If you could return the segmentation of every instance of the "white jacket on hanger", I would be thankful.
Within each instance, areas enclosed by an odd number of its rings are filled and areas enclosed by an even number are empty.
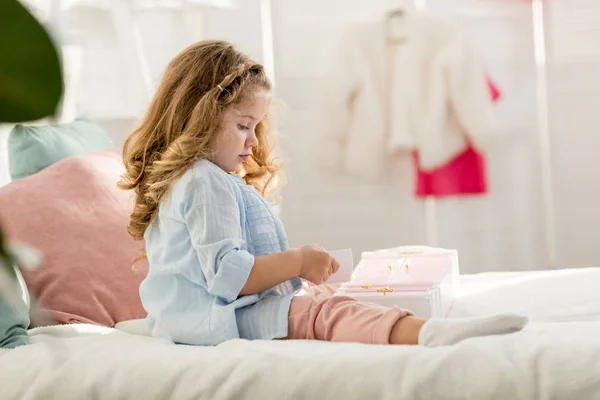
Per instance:
[[[380,181],[389,170],[391,158],[399,151],[418,150],[422,170],[431,170],[444,165],[468,146],[464,135],[468,135],[475,148],[495,133],[492,111],[492,101],[484,72],[470,43],[459,28],[450,21],[418,13],[405,12],[404,16],[393,21],[391,32],[397,43],[390,52],[386,40],[387,34],[386,17],[377,21],[354,24],[345,32],[334,53],[329,73],[324,82],[324,135],[318,139],[318,165],[373,181]],[[391,54],[393,63],[392,74],[388,73],[388,59]],[[389,117],[386,106],[389,100],[391,113]]]

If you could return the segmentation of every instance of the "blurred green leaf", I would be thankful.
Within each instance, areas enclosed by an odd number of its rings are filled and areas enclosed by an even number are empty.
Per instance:
[[[24,122],[31,121],[54,115],[61,98],[63,87],[62,72],[58,54],[47,32],[29,12],[16,0],[0,0],[0,122]]]

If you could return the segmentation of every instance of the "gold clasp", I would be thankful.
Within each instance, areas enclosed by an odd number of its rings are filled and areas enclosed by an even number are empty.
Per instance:
[[[377,289],[376,292],[383,293],[385,296],[388,293],[394,292],[394,289],[390,288],[379,288],[381,289]]]

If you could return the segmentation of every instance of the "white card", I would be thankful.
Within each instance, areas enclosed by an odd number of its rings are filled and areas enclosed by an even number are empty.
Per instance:
[[[339,262],[340,266],[339,270],[335,273],[331,275],[327,281],[323,283],[324,285],[333,284],[339,284],[349,282],[351,278],[354,268],[353,254],[351,249],[340,249],[342,250],[329,251],[330,255],[336,259]]]

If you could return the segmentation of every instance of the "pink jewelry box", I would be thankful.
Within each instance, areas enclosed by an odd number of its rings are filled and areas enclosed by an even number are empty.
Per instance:
[[[458,255],[457,251],[423,246],[404,246],[395,248],[362,253],[360,262],[353,271],[350,282],[342,284],[336,294],[349,296],[361,301],[369,302],[391,307],[395,305],[411,311],[421,318],[446,317],[459,286],[459,278]]]

